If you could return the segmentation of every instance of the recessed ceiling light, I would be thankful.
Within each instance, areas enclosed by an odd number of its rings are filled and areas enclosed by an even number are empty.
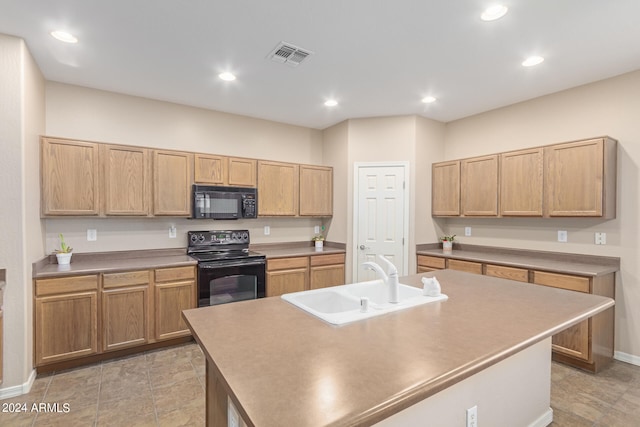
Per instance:
[[[422,99],[423,104],[424,103],[428,103],[427,104],[435,102],[438,99],[432,96],[427,96]]]
[[[236,78],[237,77],[233,74],[229,72],[223,72],[218,75],[219,78],[225,81],[234,81]]]
[[[328,107],[333,107],[338,105],[338,102],[336,100],[332,99],[325,101],[324,105]]]
[[[522,66],[528,67],[537,65],[543,62],[544,58],[540,56],[531,56],[524,61],[522,62]]]
[[[53,31],[49,34],[55,38],[60,41],[68,43],[77,43],[78,39],[73,35],[67,32],[58,30],[57,31]]]
[[[498,19],[502,17],[507,13],[508,9],[506,6],[497,4],[499,5],[494,5],[486,9],[481,15],[481,19],[484,21],[493,21]]]

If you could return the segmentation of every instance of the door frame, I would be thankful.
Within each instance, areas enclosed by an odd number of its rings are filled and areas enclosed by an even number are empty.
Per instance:
[[[352,227],[353,256],[352,257],[352,283],[357,280],[358,264],[358,231],[359,209],[359,172],[361,168],[378,167],[402,167],[404,174],[403,179],[405,192],[404,196],[403,234],[404,242],[402,250],[403,256],[403,265],[398,267],[400,276],[407,275],[409,270],[409,223],[410,217],[409,213],[410,203],[410,189],[409,172],[410,162],[406,161],[395,161],[391,162],[354,162],[353,196],[352,203],[353,208]]]

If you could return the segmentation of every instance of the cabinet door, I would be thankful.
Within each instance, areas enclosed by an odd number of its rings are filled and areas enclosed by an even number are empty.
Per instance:
[[[460,215],[460,161],[451,161],[450,162],[434,163],[432,166],[432,216],[456,216]]]
[[[557,334],[552,337],[552,350],[562,353],[587,361],[591,361],[591,348],[590,343],[592,319],[588,319]],[[591,293],[590,278],[584,277],[538,271],[533,271],[533,283],[553,287],[587,293]]]
[[[461,182],[462,214],[466,216],[497,216],[498,212],[498,155],[493,155],[462,160],[461,165]]]
[[[546,147],[545,152],[545,182],[547,215],[552,216],[603,216],[603,182],[604,174],[603,165],[604,159],[602,138],[586,141],[562,144]]]
[[[35,298],[35,352],[36,366],[96,354],[98,350],[97,329],[97,291],[39,297]]]
[[[159,215],[182,216],[189,216],[191,211],[191,207],[192,163],[193,163],[192,154],[172,151],[159,151],[154,151],[153,174],[153,198],[154,214]]]
[[[268,272],[266,274],[266,297],[277,296],[288,293],[303,291],[308,288],[307,283],[309,271],[308,268],[299,268],[297,269],[283,270]]]
[[[253,159],[239,158],[229,158],[229,173],[228,184],[231,186],[248,187],[255,188],[257,183],[257,160]]]
[[[195,281],[186,281],[155,284],[155,297],[156,311],[155,316],[156,334],[155,339],[160,340],[167,339],[190,335],[190,331],[187,326],[182,317],[182,311],[188,309],[195,308]]]
[[[148,320],[149,316],[148,311],[149,304],[148,285],[105,290],[102,294],[103,338],[103,350],[107,351],[130,347],[147,343],[149,341]]]
[[[543,216],[543,148],[533,149],[500,154],[500,214],[504,216]]]
[[[228,160],[226,157],[220,156],[200,154],[195,154],[194,161],[194,181],[199,184],[218,185],[226,185],[227,181],[227,170]]]
[[[333,168],[327,167],[300,165],[300,199],[299,212],[300,216],[332,216],[333,212],[333,185],[332,181],[333,175]]]
[[[299,166],[295,164],[262,161],[258,161],[258,214],[261,216],[295,216],[298,214],[299,186]]]
[[[345,284],[345,267],[343,263],[342,265],[332,265],[312,267],[310,269],[310,289],[315,289],[336,286]]]
[[[149,314],[149,296],[150,274],[149,270],[141,270],[103,274],[102,311],[102,337],[103,351],[114,350],[144,344],[150,341]]]
[[[111,145],[101,145],[101,156],[103,167],[104,211],[105,215],[148,215],[149,211],[150,188],[149,151],[145,148]]]
[[[94,143],[48,138],[41,138],[41,197],[42,215],[99,215],[99,145]]]

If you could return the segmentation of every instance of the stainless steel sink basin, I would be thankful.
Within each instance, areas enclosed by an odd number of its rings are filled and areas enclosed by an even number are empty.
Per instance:
[[[435,297],[424,296],[421,289],[406,285],[400,283],[400,303],[388,303],[388,287],[381,279],[353,284],[286,294],[282,295],[282,299],[311,314],[331,324],[340,325],[377,316],[388,313],[428,303],[446,300],[447,296],[443,294]],[[361,311],[361,298],[368,298],[368,310]]]

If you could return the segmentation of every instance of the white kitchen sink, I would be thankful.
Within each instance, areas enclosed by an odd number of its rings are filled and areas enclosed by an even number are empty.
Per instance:
[[[447,296],[443,294],[434,297],[430,296],[424,296],[422,289],[402,284],[399,285],[400,303],[388,303],[388,286],[381,280],[370,281],[306,291],[285,294],[281,296],[284,300],[309,313],[331,324],[340,325],[377,316],[388,313],[428,303],[446,300]],[[365,312],[361,310],[361,298],[368,298],[368,308]]]

